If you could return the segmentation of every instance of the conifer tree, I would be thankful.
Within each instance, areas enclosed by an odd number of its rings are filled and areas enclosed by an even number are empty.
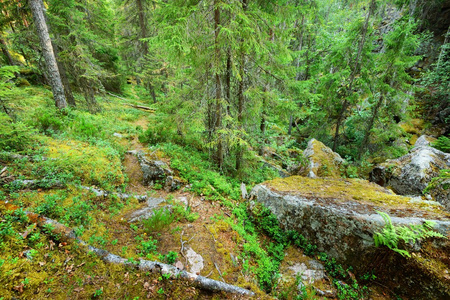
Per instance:
[[[46,65],[47,76],[48,76],[53,93],[55,105],[60,109],[66,108],[67,104],[62,83],[53,48],[49,34],[43,11],[43,7],[42,0],[29,0],[30,9],[31,9],[36,29],[39,39]]]

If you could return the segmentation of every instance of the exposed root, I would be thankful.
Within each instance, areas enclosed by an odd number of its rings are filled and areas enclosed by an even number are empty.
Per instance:
[[[173,266],[159,262],[140,259],[138,263],[133,263],[126,259],[102,249],[97,248],[89,245],[78,237],[77,238],[74,230],[56,221],[30,212],[26,212],[31,222],[35,223],[40,227],[51,225],[51,229],[53,233],[59,235],[61,241],[74,241],[86,248],[86,251],[92,251],[104,261],[108,263],[125,265],[145,272],[151,272],[163,274],[169,274],[171,279],[182,279],[190,282],[190,283],[198,288],[214,292],[223,292],[251,296],[255,295],[252,291],[239,287],[191,273],[184,270],[180,270]]]
[[[132,195],[124,193],[109,192],[107,191],[94,188],[91,187],[81,186],[82,189],[88,190],[92,192],[98,197],[116,196],[120,199],[124,200],[130,198],[135,198],[140,202],[144,202],[151,198],[145,195]]]

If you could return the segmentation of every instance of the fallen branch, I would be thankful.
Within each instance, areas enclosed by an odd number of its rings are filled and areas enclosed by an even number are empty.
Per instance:
[[[0,153],[0,160],[3,159],[9,161],[13,161],[18,160],[25,159],[31,162],[44,161],[50,159],[45,157],[36,155],[36,156],[23,155],[15,153],[3,151],[1,152]],[[52,157],[50,160],[54,160]]]
[[[124,105],[130,106],[134,108],[141,109],[148,111],[155,112],[156,110],[156,109],[144,106],[139,105],[135,105],[126,103]]]
[[[135,198],[140,202],[144,202],[151,198],[145,195],[132,195],[124,193],[109,192],[107,191],[94,188],[91,187],[81,186],[81,188],[89,191],[93,193],[98,197],[100,197],[117,196],[119,199],[124,200],[131,198]]]
[[[74,230],[54,220],[45,217],[41,217],[35,213],[25,212],[31,222],[36,223],[39,227],[43,228],[45,225],[48,230],[50,225],[52,233],[60,235],[61,241],[73,241],[85,247],[88,251],[93,252],[101,258],[104,262],[129,266],[144,272],[151,272],[170,275],[170,278],[174,279],[178,279],[178,278],[189,281],[192,285],[202,289],[214,292],[224,292],[250,296],[254,296],[253,292],[243,288],[214,280],[182,270],[170,265],[154,261],[150,261],[142,259],[141,258],[137,264],[133,263],[126,259],[102,249],[97,248],[89,245],[79,238],[76,235]],[[10,205],[9,206],[14,209],[19,209],[17,207]]]
[[[29,189],[33,190],[41,188],[44,189],[60,189],[65,187],[66,185],[63,183],[59,181],[49,180],[21,180],[17,179],[7,184],[11,187],[14,187],[14,189]]]
[[[3,176],[4,173],[6,172],[7,168],[8,167],[4,167],[0,172],[0,177]]]
[[[156,109],[144,106],[130,104],[128,103],[123,103],[123,105],[125,105],[130,106],[134,108],[141,109],[149,111],[153,111],[153,113]],[[107,94],[117,98],[125,101],[129,101],[129,100],[122,97],[116,95],[109,92],[106,92]]]

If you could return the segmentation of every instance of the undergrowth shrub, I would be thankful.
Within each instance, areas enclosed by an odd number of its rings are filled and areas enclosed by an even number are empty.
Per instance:
[[[155,213],[149,218],[142,221],[144,227],[144,231],[149,232],[156,232],[160,231],[168,226],[175,221],[176,217],[176,215],[171,212],[168,208],[164,207],[158,209],[156,209],[152,212]]]
[[[64,211],[63,207],[62,206],[62,202],[64,201],[64,197],[57,194],[52,194],[54,195],[45,195],[44,197],[44,201],[38,205],[35,209],[35,212],[41,215],[43,215],[49,218],[56,219],[57,219],[63,215]]]
[[[41,108],[36,109],[32,119],[35,127],[40,131],[46,134],[52,133],[60,131],[63,127],[64,123],[64,117],[60,111],[53,107],[47,107]]]
[[[213,171],[214,168],[206,154],[198,152],[198,151],[190,147],[184,147],[174,144],[165,143],[161,145],[161,150],[171,158],[171,168],[176,170],[179,172],[179,176],[191,183],[191,190],[198,194],[202,194],[211,200],[223,199],[224,196],[228,196],[232,199],[236,200],[240,199],[240,182],[233,178],[222,175],[217,171]]]
[[[447,153],[450,153],[450,138],[444,136],[440,136],[436,141],[432,143],[432,146],[437,149]]]
[[[34,131],[23,123],[21,122],[13,122],[11,118],[4,113],[0,113],[0,149],[10,151],[10,150],[17,151],[22,151],[28,148],[34,141],[33,135]]]

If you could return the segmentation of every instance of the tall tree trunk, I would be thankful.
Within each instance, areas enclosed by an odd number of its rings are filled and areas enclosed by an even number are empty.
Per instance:
[[[243,47],[241,47],[240,60],[240,69],[239,71],[241,79],[238,84],[238,125],[241,130],[243,126],[242,122],[243,120],[244,100],[245,102],[244,93],[244,86],[245,74],[244,70],[245,66],[245,53]],[[243,151],[242,147],[238,146],[237,149],[236,159],[236,163],[235,167],[238,172],[242,166],[243,155]],[[246,12],[248,5],[247,0],[242,0],[242,5],[244,13]],[[241,38],[241,45],[244,42]]]
[[[219,45],[220,17],[220,10],[218,6],[218,0],[214,0],[214,15],[215,49],[215,56],[216,64],[215,69],[216,91],[216,97],[215,118],[216,116],[215,125],[215,130],[217,137],[217,148],[216,159],[219,169],[222,169],[223,165],[223,157],[224,153],[223,144],[223,140],[218,132],[222,126],[222,121],[221,84],[219,71],[220,63],[220,49]]]
[[[227,115],[231,115],[230,107],[231,105],[231,77],[232,73],[231,66],[231,49],[228,49],[227,54],[226,74],[225,75],[225,96],[227,101],[227,105],[226,109]]]
[[[14,64],[14,62],[10,53],[8,50],[8,47],[5,40],[0,38],[0,45],[3,53],[7,59],[9,65],[13,66]]]
[[[367,146],[369,139],[371,130],[372,130],[375,121],[378,116],[378,113],[382,103],[384,99],[384,95],[381,95],[377,102],[373,108],[372,111],[372,115],[367,125],[362,143],[361,143],[358,155],[358,159],[360,159],[363,153]]]
[[[148,37],[147,34],[147,30],[145,22],[145,14],[142,3],[142,0],[136,0],[136,4],[138,9],[139,23],[139,24],[141,31],[141,38],[144,39]],[[144,56],[148,54],[148,45],[147,41],[144,41],[142,44],[143,50],[143,54]]]
[[[373,13],[375,9],[376,4],[376,0],[372,0],[369,9],[369,11],[366,17],[365,22],[363,29],[361,33],[361,39],[358,46],[358,50],[352,70],[349,81],[348,87],[344,96],[345,98],[341,109],[338,115],[338,119],[337,119],[333,145],[333,151],[337,151],[336,150],[338,143],[339,133],[341,124],[345,116],[347,109],[350,105],[350,103],[347,98],[350,94],[353,88],[353,83],[356,76],[359,68],[362,51],[365,44],[366,37],[370,18]]]
[[[245,54],[243,49],[241,47],[240,69],[240,75],[241,79],[238,83],[238,116],[237,114],[238,124],[239,128],[242,129],[243,114],[244,104],[245,99],[244,98],[244,83],[245,75],[244,70],[245,58]],[[243,152],[240,146],[238,146],[236,158],[236,170],[239,171],[242,165]]]
[[[259,154],[260,156],[264,155],[265,145],[266,122],[266,105],[267,89],[267,85],[265,85],[263,91],[264,92],[263,99],[261,116],[260,127],[261,141],[260,145]]]
[[[42,0],[29,0],[29,4],[33,17],[43,54],[46,64],[46,69],[52,90],[56,106],[60,109],[67,107],[67,104],[61,79],[49,34],[46,22],[44,17],[42,5]]]

